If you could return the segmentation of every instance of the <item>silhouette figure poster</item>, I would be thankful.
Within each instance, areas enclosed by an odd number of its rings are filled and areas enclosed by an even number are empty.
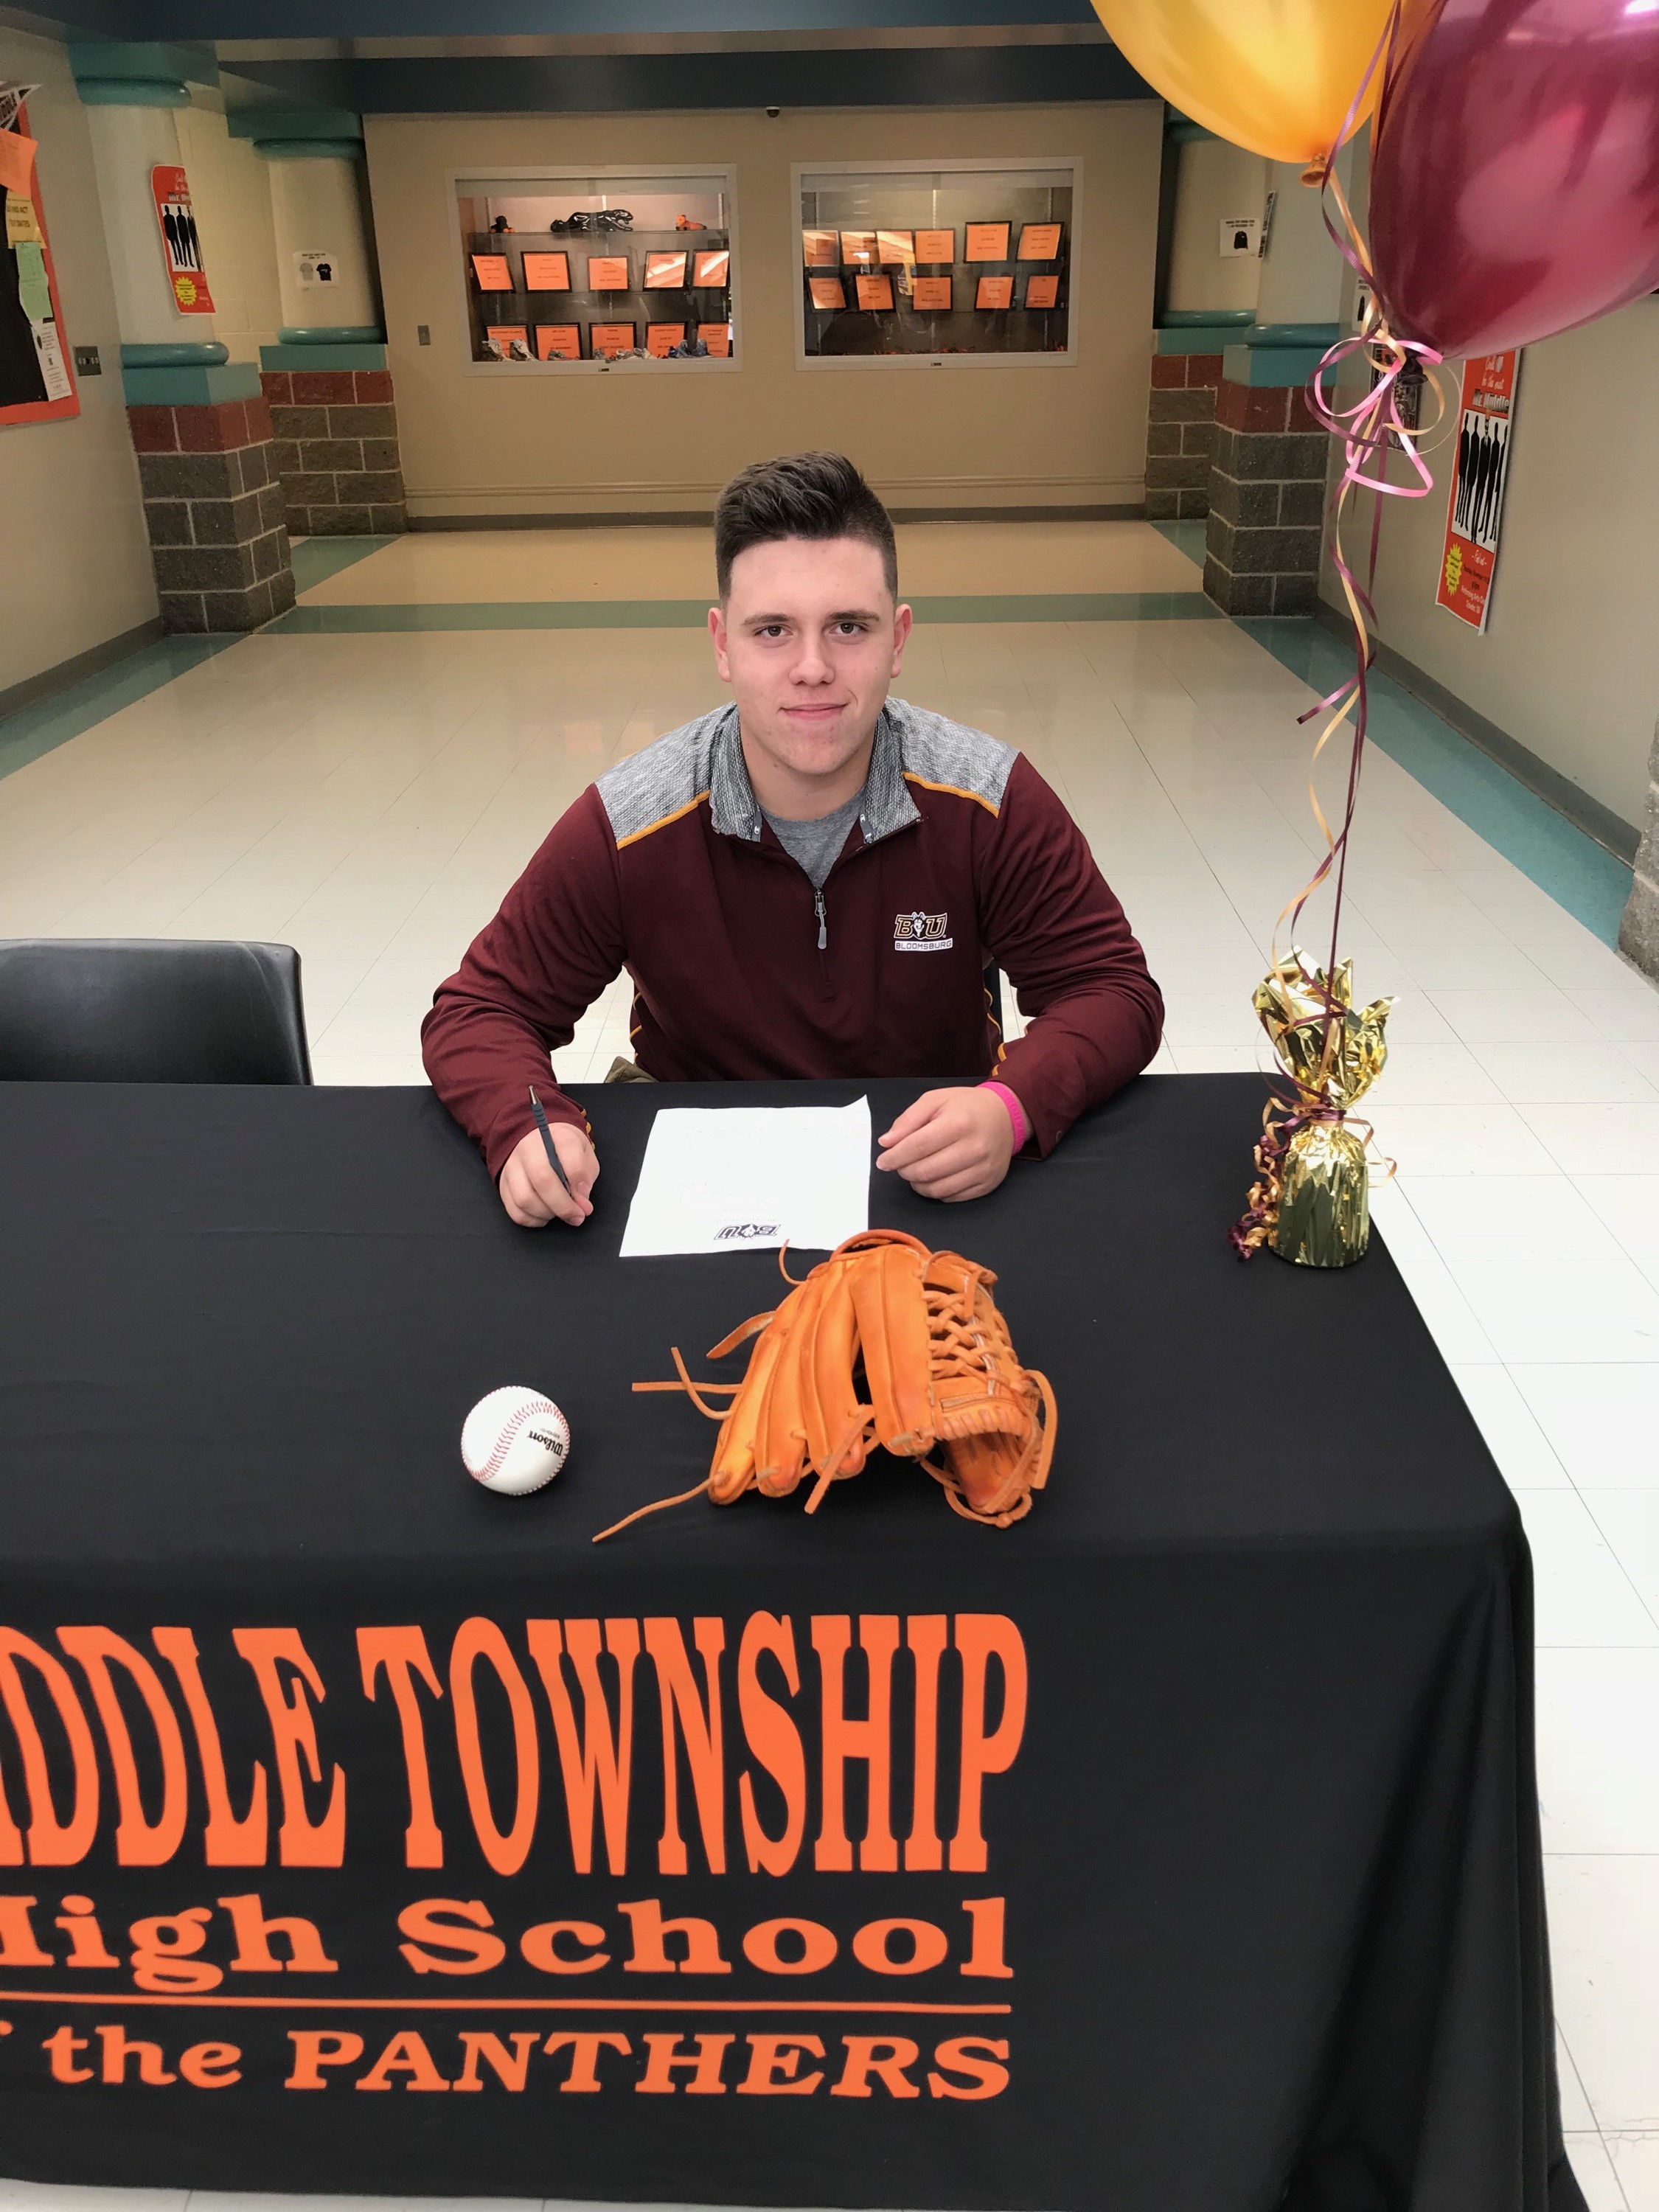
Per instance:
[[[211,314],[214,304],[204,264],[201,244],[192,209],[185,171],[179,166],[155,166],[151,172],[151,182],[167,277],[179,312],[185,314]]]
[[[1477,358],[1465,364],[1462,373],[1459,422],[1437,597],[1437,604],[1480,633],[1487,628],[1509,465],[1519,356],[1513,351]]]

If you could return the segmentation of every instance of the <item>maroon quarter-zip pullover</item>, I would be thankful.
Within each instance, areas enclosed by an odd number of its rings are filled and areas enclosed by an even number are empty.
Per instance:
[[[1109,1096],[1146,1065],[1159,1044],[1163,1003],[1124,915],[1066,810],[1025,758],[991,737],[892,699],[878,721],[861,813],[820,894],[763,822],[744,764],[736,708],[726,706],[668,735],[604,775],[560,819],[453,975],[440,987],[422,1028],[424,1061],[435,1091],[479,1146],[493,1177],[532,1126],[527,1088],[541,1086],[550,1115],[582,1126],[580,1108],[549,1085],[548,1054],[568,1042],[576,1020],[625,968],[635,987],[629,1027],[639,1066],[659,1080],[992,1076],[1018,1096],[1038,1150],[1045,1155],[1084,1109]],[[994,959],[1011,979],[1030,1028],[1005,1050],[988,1009],[982,972]]]

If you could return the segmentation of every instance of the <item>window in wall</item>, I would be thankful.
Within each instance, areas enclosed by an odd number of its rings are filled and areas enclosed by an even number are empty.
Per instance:
[[[842,165],[797,170],[799,362],[805,366],[863,362],[920,366],[1072,359],[1071,293],[1081,165],[1073,161],[1036,167],[988,161],[937,167],[901,163],[878,169]]]
[[[651,373],[735,359],[735,250],[732,173],[726,169],[673,173],[506,172],[458,177],[455,185],[470,359],[478,368],[505,374],[568,375],[576,365],[596,369],[629,363],[651,364]]]

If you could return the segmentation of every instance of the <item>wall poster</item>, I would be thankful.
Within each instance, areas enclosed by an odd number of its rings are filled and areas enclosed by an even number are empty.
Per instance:
[[[70,370],[55,275],[36,178],[36,143],[28,134],[24,87],[0,82],[0,203],[3,203],[4,252],[0,263],[0,426],[62,419],[79,415],[79,401]]]
[[[1469,361],[1462,369],[1459,429],[1437,597],[1437,604],[1480,633],[1487,629],[1492,584],[1498,553],[1518,373],[1519,353],[1511,351]]]
[[[215,307],[203,263],[202,251],[185,169],[177,166],[157,166],[151,169],[152,188],[168,277],[179,312],[186,314],[210,314]]]

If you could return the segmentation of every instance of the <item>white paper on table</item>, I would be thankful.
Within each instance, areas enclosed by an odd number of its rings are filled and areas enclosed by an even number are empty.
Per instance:
[[[868,1227],[872,1133],[867,1097],[842,1108],[663,1109],[653,1121],[621,1247],[622,1257],[712,1253],[789,1246],[825,1251]]]

